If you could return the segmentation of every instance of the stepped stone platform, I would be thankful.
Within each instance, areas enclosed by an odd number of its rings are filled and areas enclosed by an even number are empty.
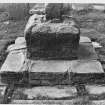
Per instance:
[[[28,104],[32,104],[32,103],[40,105],[45,104],[55,104],[60,105],[62,104],[67,105],[84,104],[88,103],[92,105],[103,105],[105,97],[104,95],[105,91],[104,86],[98,85],[101,84],[105,84],[105,74],[102,67],[101,63],[97,60],[98,58],[94,48],[93,47],[91,41],[86,37],[81,37],[80,40],[78,52],[78,59],[74,60],[36,60],[26,59],[26,51],[25,49],[15,50],[10,52],[1,68],[0,73],[0,87],[4,87],[0,89],[4,92],[0,91],[1,100],[2,99],[4,99],[4,94],[7,84],[16,84],[15,89],[12,94],[11,97],[11,104],[21,104],[23,103]],[[87,95],[85,99],[84,95],[82,98],[78,96],[78,86],[83,85],[88,94]],[[24,80],[24,78],[27,78],[28,83],[30,87],[18,87],[17,84],[21,84],[22,80]],[[96,94],[94,90],[98,91],[96,92]],[[101,99],[97,101],[96,102],[97,99]],[[35,85],[34,86],[34,87],[31,86]],[[100,91],[97,90],[100,89]]]
[[[23,103],[28,104],[32,103],[30,104],[44,105],[105,105],[105,100],[89,101],[88,102],[86,101],[87,102],[82,101],[84,102],[79,101],[67,100],[36,100],[38,101],[34,100],[15,100],[10,103],[12,104],[25,104]]]
[[[66,85],[58,85],[54,86],[45,86],[29,87],[19,87],[15,88],[15,89],[12,94],[10,103],[13,104],[34,104],[41,105],[39,104],[43,105],[48,104],[48,105],[52,104],[57,105],[61,105],[61,102],[64,105],[75,105],[75,104],[79,105],[83,104],[83,105],[87,104],[85,105],[104,105],[105,103],[105,86],[101,85],[88,85],[84,86],[86,87],[87,94],[82,96],[78,96],[76,88],[72,86],[68,85],[64,86]],[[0,87],[0,103],[1,103],[4,96],[5,90],[5,86],[1,86],[3,87]]]
[[[60,105],[76,105],[74,104],[81,105],[104,105],[105,103],[105,86],[93,85],[86,85],[86,90],[88,93],[88,94],[83,96],[79,96],[77,95],[77,91],[75,87],[71,86],[67,85],[69,86],[62,86],[58,85],[60,86],[54,86],[50,87],[45,86],[29,88],[25,89],[27,88],[18,88],[18,89],[14,91],[12,98],[11,104],[17,104],[17,103],[21,104],[25,103],[23,104],[35,104],[39,105],[42,104],[40,105],[46,104],[51,105],[49,104]]]
[[[104,72],[101,63],[98,61],[97,60],[98,58],[96,53],[89,38],[85,37],[80,37],[80,39],[78,51],[78,58],[75,60],[35,60],[27,59],[25,55],[26,51],[26,50],[23,49],[11,51],[8,55],[4,63],[1,68],[0,72],[2,80],[2,82],[6,81],[10,83],[12,82],[10,81],[18,81],[22,80],[24,72],[28,72],[28,77],[25,78],[29,78],[29,82],[32,84],[39,85],[50,85],[63,84],[80,83],[81,80],[83,84],[85,80],[86,84],[88,80],[94,82],[97,77],[98,80],[102,80],[104,83]],[[72,83],[71,81],[72,79]]]

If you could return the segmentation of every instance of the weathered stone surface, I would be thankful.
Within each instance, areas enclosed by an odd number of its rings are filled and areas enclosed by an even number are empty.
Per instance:
[[[105,94],[105,86],[99,85],[87,85],[85,86],[87,90],[89,93],[89,94],[100,95]]]
[[[28,48],[29,47],[28,51],[32,57],[32,58],[35,57],[37,59],[42,59],[40,58],[49,59],[71,59],[76,58],[76,51],[79,45],[79,40],[80,36],[79,29],[74,26],[71,25],[67,23],[54,23],[49,21],[49,22],[42,23],[36,24],[36,25],[32,30],[32,34],[30,35],[26,35],[26,40]]]
[[[52,60],[46,61],[42,61],[36,60],[38,61],[33,61],[33,64],[31,61],[31,66],[29,72],[30,70],[29,76],[29,80],[30,84],[37,85],[53,85],[60,84],[58,85],[63,84],[63,85],[66,84],[77,84],[82,83],[86,84],[89,83],[87,84],[96,83],[102,83],[100,82],[104,83],[105,79],[104,78],[104,72],[102,66],[99,61],[93,60],[81,60],[65,61],[58,61]]]
[[[26,96],[25,100],[26,98],[26,100],[31,99],[43,99],[41,100],[46,99],[60,99],[67,98],[71,98],[76,96],[77,92],[75,87],[67,86],[62,86],[58,85],[60,86],[52,86],[54,87],[48,86],[42,86],[30,88],[18,88],[18,89],[14,91],[13,98],[14,99],[20,99],[20,100],[24,99],[24,96]]]
[[[22,53],[25,51],[19,50],[14,51],[16,50],[12,51],[8,54],[8,55],[4,63],[1,68],[0,73],[7,72],[22,72],[22,70],[25,70],[23,69],[22,68],[24,64],[25,58],[25,54]]]
[[[101,63],[95,60],[75,60],[71,62],[71,64],[70,69],[67,70],[71,70],[68,72],[79,73],[104,73]]]
[[[46,72],[59,73],[69,72],[80,73],[102,73],[104,72],[102,67],[101,63],[95,60],[79,60],[65,61],[67,60],[59,61],[54,60],[46,61],[47,60],[43,61],[38,60],[31,62],[30,67],[31,65],[31,67],[29,71],[32,72],[44,72],[48,73]]]
[[[90,43],[88,42],[92,43],[91,42],[90,38],[83,36],[81,36],[80,39],[79,43]]]
[[[72,24],[66,23],[54,23],[49,21],[45,23],[41,23],[37,24],[36,25],[32,30],[33,33],[39,32],[43,32],[44,33],[45,31],[46,34],[55,33],[55,36],[57,32],[59,34],[62,33],[67,33],[71,34],[69,33],[74,34],[79,34],[79,29],[74,26],[70,25]],[[59,20],[55,20],[55,22],[57,21],[61,22]]]
[[[68,71],[66,70],[68,70],[70,66],[72,61],[67,61],[63,60],[59,61],[61,60],[57,61],[59,60],[43,60],[45,61],[41,60],[35,60],[37,61],[33,61],[30,66],[31,66],[30,71],[31,72],[46,72],[59,73],[63,73]]]
[[[12,100],[11,104],[31,104],[44,105],[105,105],[105,100],[101,100],[91,101],[87,101],[89,100],[84,101],[84,97],[83,99],[78,101],[70,100]],[[75,98],[75,100],[76,100],[76,99]]]
[[[78,51],[78,59],[83,60],[97,60],[98,58],[94,48],[93,47],[92,43],[88,42],[90,43],[82,43],[82,41],[79,45],[79,47],[77,51]]]

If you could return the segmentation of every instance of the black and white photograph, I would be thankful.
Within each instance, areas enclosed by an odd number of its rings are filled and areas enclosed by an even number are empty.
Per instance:
[[[11,3],[0,3],[0,104],[23,104],[46,105],[105,105],[105,3],[68,3],[64,2],[60,3],[50,3],[44,2],[40,3],[36,2],[32,3],[29,2],[25,3]]]

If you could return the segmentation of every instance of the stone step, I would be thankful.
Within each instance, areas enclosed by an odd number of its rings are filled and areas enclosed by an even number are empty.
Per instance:
[[[20,99],[18,100],[23,100],[25,98],[27,100],[35,100],[33,99],[38,100],[38,99],[42,100],[44,99],[47,100],[54,100],[71,99],[69,100],[77,98],[78,96],[79,95],[80,98],[83,95],[84,97],[84,95],[88,97],[90,101],[91,100],[96,100],[100,99],[98,100],[102,99],[101,100],[105,99],[105,86],[101,86],[100,84],[100,86],[92,85],[86,85],[84,88],[86,89],[82,90],[84,89],[79,86],[74,86],[76,87],[68,85],[63,86],[65,85],[61,86],[63,85],[60,85],[56,86],[40,86],[29,88],[17,88],[14,92],[12,99],[16,100]],[[82,92],[86,93],[84,94],[77,94],[80,92],[84,93]],[[82,89],[80,90],[78,92],[78,89]]]
[[[89,101],[80,101],[82,100],[79,101],[78,99],[74,101],[72,100],[14,100],[10,103],[13,104],[29,104],[42,105],[105,105],[105,100]]]
[[[93,94],[100,95],[104,93],[105,95],[105,86],[103,85],[86,85],[85,87],[89,94]]]
[[[37,87],[29,88],[17,88],[14,92],[12,99],[20,99],[21,100],[25,98],[26,100],[41,99],[62,99],[65,98],[63,99],[67,98],[71,98],[76,96],[77,92],[76,88],[71,86],[41,86],[39,87],[38,85]]]
[[[97,85],[87,85],[85,86],[87,93],[86,95],[80,96],[76,93],[78,92],[75,87],[71,86],[63,86],[57,85],[59,86],[45,86],[35,87],[25,88],[27,87],[22,88],[18,87],[19,88],[15,89],[12,96],[11,101],[12,104],[17,104],[19,100],[19,104],[23,104],[21,103],[28,104],[34,104],[32,103],[40,105],[41,104],[57,104],[57,105],[61,103],[63,99],[64,103],[64,104],[68,105],[69,102],[70,105],[74,104],[73,105],[77,104],[79,105],[88,103],[92,105],[100,105],[100,102],[103,105],[104,105],[105,101],[101,101],[104,100],[105,100],[105,86]],[[3,98],[3,96],[5,92],[6,87],[5,86],[1,86],[0,89],[0,96],[2,100]],[[1,103],[3,101],[1,100],[0,100]]]

